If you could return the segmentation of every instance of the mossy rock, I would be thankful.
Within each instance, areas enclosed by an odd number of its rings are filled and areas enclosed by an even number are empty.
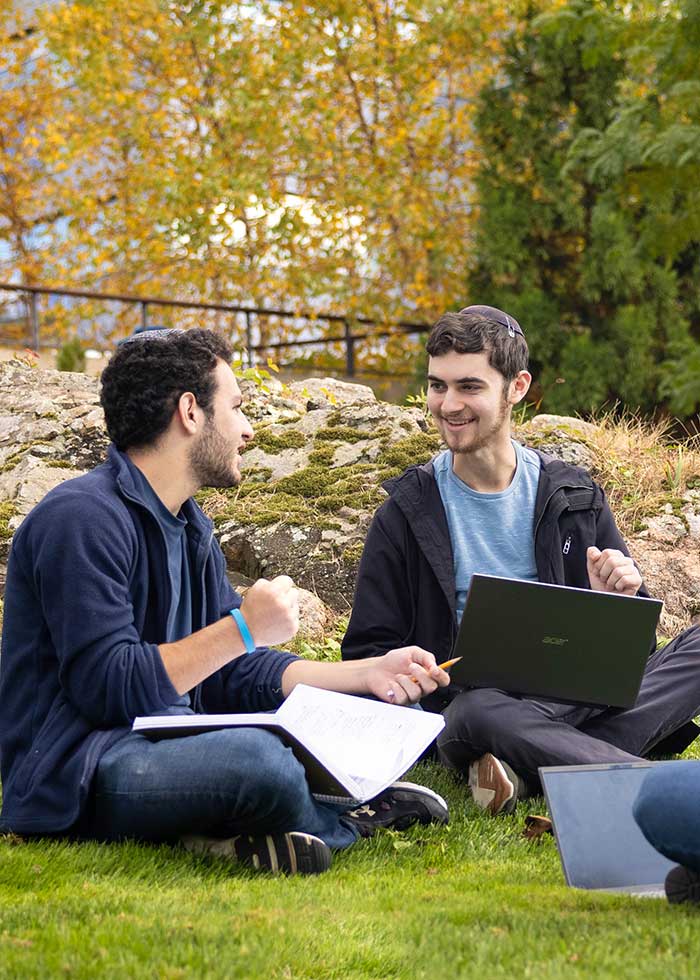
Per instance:
[[[297,495],[305,498],[314,499],[325,489],[337,480],[337,476],[329,470],[318,465],[311,465],[279,480],[277,484],[278,490],[286,494]]]
[[[411,465],[425,463],[440,450],[442,444],[440,437],[437,433],[416,433],[392,444],[384,446],[377,462],[387,467],[398,468],[402,471]]]
[[[320,446],[315,447],[309,455],[308,459],[309,465],[328,466],[332,464],[336,449],[332,444],[323,444]]]
[[[299,449],[307,444],[308,438],[302,433],[292,428],[288,431],[280,434],[275,434],[266,427],[256,429],[255,437],[251,442],[251,448],[258,448],[270,455],[276,455],[288,449]]]
[[[365,432],[346,425],[337,425],[335,426],[328,426],[317,431],[315,435],[315,441],[331,441],[349,444],[355,443],[361,441],[377,438],[377,432]]]
[[[7,541],[12,538],[13,532],[9,527],[9,522],[18,512],[15,504],[11,501],[2,501],[0,504],[0,540]]]

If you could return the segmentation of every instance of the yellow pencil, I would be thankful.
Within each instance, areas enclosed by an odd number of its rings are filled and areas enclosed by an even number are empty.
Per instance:
[[[447,670],[457,662],[463,658],[461,656],[449,660],[441,664],[437,665],[440,669]],[[419,683],[418,679],[412,675],[410,680],[415,683]]]

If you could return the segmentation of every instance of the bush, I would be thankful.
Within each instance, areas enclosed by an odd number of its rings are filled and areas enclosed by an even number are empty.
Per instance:
[[[56,360],[56,367],[58,371],[79,372],[85,372],[86,358],[85,351],[79,339],[77,337],[65,342],[58,352]]]

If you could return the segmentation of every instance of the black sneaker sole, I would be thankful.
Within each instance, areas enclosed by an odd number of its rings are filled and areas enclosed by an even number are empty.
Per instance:
[[[665,880],[665,890],[668,901],[672,904],[680,904],[685,903],[700,904],[700,873],[680,865],[671,869],[668,873]]]
[[[194,836],[183,837],[181,842],[186,849],[197,854],[233,859],[244,866],[258,870],[268,871],[274,874],[300,875],[320,874],[329,869],[331,864],[331,851],[325,843],[315,836],[298,832],[291,832],[286,834],[253,836],[243,835],[231,838],[222,839]]]
[[[390,789],[399,799],[402,792],[408,793],[410,798],[419,801],[424,810],[417,822],[424,824],[434,823],[447,824],[449,820],[449,811],[448,806],[444,798],[430,788],[409,782],[398,781],[391,785]],[[405,829],[396,824],[397,829]]]
[[[446,824],[449,819],[449,809],[443,798],[429,788],[409,782],[396,782],[375,797],[356,809],[345,813],[344,817],[352,822],[362,837],[371,837],[378,829],[390,829],[402,831],[416,824],[426,825],[433,823]]]

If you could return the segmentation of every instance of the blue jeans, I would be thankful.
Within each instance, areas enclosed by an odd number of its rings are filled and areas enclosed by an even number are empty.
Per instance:
[[[669,859],[696,871],[700,871],[700,761],[688,760],[675,762],[653,768],[643,781],[633,809],[634,817],[647,840],[661,853]]]
[[[154,842],[174,842],[187,833],[223,837],[244,833],[256,835],[281,832],[300,831],[320,837],[331,849],[349,847],[359,836],[355,827],[341,816],[345,807],[317,803],[311,795],[302,765],[276,735],[258,728],[235,728],[152,742],[138,733],[131,733],[102,755],[95,778],[88,808],[77,829],[81,836],[106,840],[132,838]]]

